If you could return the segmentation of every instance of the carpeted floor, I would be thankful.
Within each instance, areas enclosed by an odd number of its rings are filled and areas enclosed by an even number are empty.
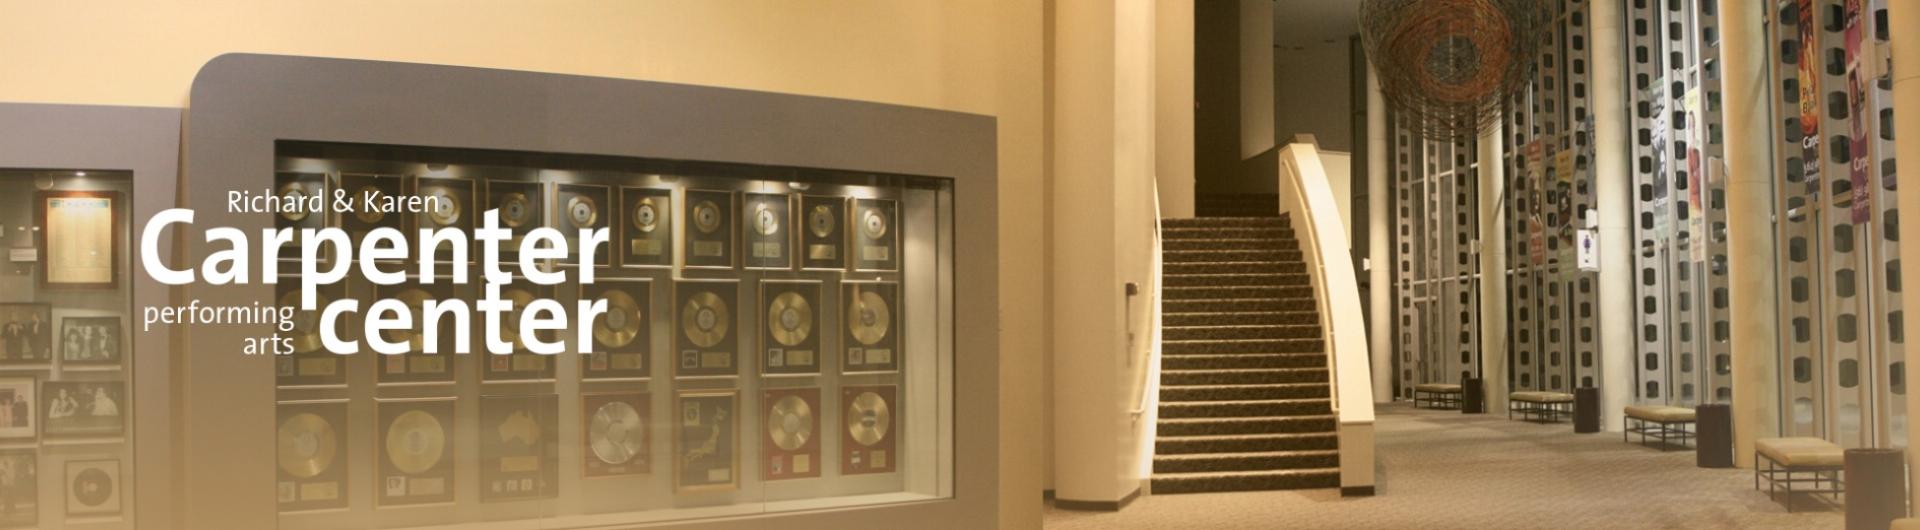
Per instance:
[[[1381,408],[1378,423],[1380,474],[1378,496],[1342,499],[1336,489],[1145,496],[1121,512],[1074,512],[1047,508],[1046,527],[1054,529],[1317,528],[1468,529],[1495,528],[1841,528],[1843,509],[1806,496],[1796,499],[1796,513],[1786,513],[1783,505],[1754,490],[1751,471],[1697,468],[1691,451],[1664,452],[1621,442],[1618,433],[1574,435],[1569,424],[1537,424],[1507,420],[1504,414],[1466,415],[1451,411],[1416,410],[1400,405]]]

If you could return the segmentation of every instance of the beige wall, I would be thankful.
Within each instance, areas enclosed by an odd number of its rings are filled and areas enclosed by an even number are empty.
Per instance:
[[[1352,60],[1349,41],[1342,39],[1334,43],[1283,48],[1274,50],[1275,137],[1285,141],[1299,134],[1314,134],[1323,150],[1350,152],[1355,150],[1353,142]]]
[[[1038,528],[1040,517],[1039,467],[1039,374],[1030,361],[1043,349],[1044,315],[1036,293],[1044,291],[1042,254],[1045,158],[1044,12],[1041,0],[889,1],[571,1],[515,2],[494,0],[342,1],[169,1],[102,0],[91,2],[3,2],[0,12],[0,101],[159,106],[183,106],[192,77],[207,60],[227,52],[254,52],[407,61],[641,79],[875,101],[997,116],[1000,134],[1002,341],[1002,526]]]

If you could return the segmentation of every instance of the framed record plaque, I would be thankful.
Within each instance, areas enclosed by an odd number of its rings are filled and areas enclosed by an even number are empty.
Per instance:
[[[739,374],[737,354],[739,328],[735,313],[739,284],[734,281],[680,281],[675,283],[674,327],[675,377],[733,377]]]
[[[670,267],[674,265],[673,222],[671,199],[671,190],[650,188],[621,187],[623,221],[620,225],[615,241],[620,243],[621,265],[631,267]]]
[[[822,284],[816,281],[763,280],[760,285],[760,307],[764,311],[759,353],[759,366],[763,375],[798,375],[819,373],[820,332],[825,328],[820,324]]]
[[[280,229],[292,229],[292,239],[281,247],[278,257],[283,260],[302,260],[302,229],[320,229],[329,226],[331,196],[327,193],[328,175],[321,173],[280,172],[276,174],[276,191],[281,209],[276,215],[274,226]],[[317,197],[319,210],[308,209]],[[323,258],[327,248],[321,247]]]
[[[897,440],[898,418],[894,413],[899,410],[896,399],[898,387],[888,386],[852,386],[843,388],[841,401],[845,408],[843,414],[841,474],[846,475],[894,472],[898,463]]]
[[[585,464],[583,475],[589,478],[644,474],[651,473],[650,396],[642,392],[587,394],[582,395],[582,413],[584,418],[583,449]]]
[[[891,372],[900,370],[899,339],[898,325],[900,321],[899,309],[898,284],[885,282],[844,282],[842,304],[846,307],[842,326],[844,351],[842,369],[844,373]]]
[[[348,443],[347,402],[342,400],[319,402],[282,402],[277,407],[278,426],[275,431],[277,468],[276,488],[279,508],[282,512],[344,508],[348,502]]]
[[[89,288],[110,289],[117,288],[121,260],[118,253],[124,233],[120,228],[124,222],[119,192],[110,191],[43,191],[38,194],[37,208],[41,249],[38,269],[41,286],[59,288]]]
[[[484,502],[506,501],[554,497],[559,489],[558,466],[558,396],[553,394],[536,395],[482,396],[480,400],[480,499]]]
[[[415,225],[424,230],[456,229],[465,234],[472,234],[478,209],[474,207],[474,181],[469,179],[420,177],[414,181],[418,196],[431,200],[424,212],[416,214]],[[434,250],[433,260],[443,262],[454,261],[455,256],[449,245],[442,245]],[[472,263],[478,259],[479,250],[477,246],[469,247],[463,263]],[[424,252],[416,231],[409,234],[409,240],[415,243],[415,253]]]
[[[512,354],[494,354],[482,343],[477,343],[475,350],[483,352],[482,382],[519,381],[539,381],[554,380],[556,373],[556,364],[553,356],[534,353],[527,348],[525,341],[531,337],[523,337],[518,331],[518,323],[526,307],[537,299],[551,299],[552,287],[537,284],[522,278],[516,278],[513,282],[500,288],[500,298],[511,302],[512,310],[501,314],[500,319],[503,324],[497,331],[499,338],[511,346]],[[552,330],[541,330],[536,333],[541,341],[555,341],[559,336]],[[516,323],[509,326],[503,323]]]
[[[431,398],[427,399],[381,400],[377,402],[378,433],[374,445],[376,452],[376,502],[382,506],[412,505],[450,502],[454,501],[455,447],[450,437],[454,431],[454,398]]]
[[[684,265],[688,268],[717,268],[730,269],[734,267],[734,196],[731,191],[689,190],[684,191],[685,243]]]
[[[403,195],[403,178],[399,176],[355,173],[341,174],[341,189],[345,191],[350,207],[339,212],[342,227],[348,232],[352,241],[363,241],[367,234],[376,228],[389,228],[401,231],[403,235],[409,231],[403,215],[399,213],[390,213],[378,206]],[[332,197],[328,197],[328,208],[333,208]]]
[[[591,321],[592,351],[581,359],[582,377],[588,380],[619,379],[643,379],[650,376],[649,354],[652,346],[651,293],[652,281],[644,279],[624,279],[604,278],[594,283],[581,285],[580,301],[588,302],[606,300],[606,311]]]
[[[739,482],[738,470],[739,448],[737,391],[704,391],[684,391],[678,394],[674,410],[678,417],[674,423],[674,484],[676,492],[723,491],[737,489]]]
[[[820,428],[820,390],[816,388],[778,388],[765,390],[763,394],[763,417],[765,422],[765,438],[761,440],[762,454],[760,468],[764,481],[818,477],[820,473],[821,445],[819,438]]]
[[[744,193],[743,220],[747,229],[744,234],[746,252],[745,266],[751,269],[792,269],[792,229],[790,221],[790,196],[783,194]]]
[[[341,297],[345,290],[342,284],[316,286],[314,310],[301,310],[304,299],[297,276],[282,275],[275,285],[277,305],[281,307],[294,307],[292,330],[281,335],[293,349],[292,354],[275,356],[276,380],[279,386],[338,386],[346,384],[346,357],[334,354],[324,349],[321,336],[321,313],[327,305]],[[335,335],[347,339],[347,319],[335,318]]]
[[[558,184],[553,204],[557,214],[555,224],[571,248],[577,252],[579,248],[579,235],[582,230],[608,229],[612,218],[609,208],[613,206],[611,188],[604,185],[576,184]],[[602,246],[592,256],[591,263],[600,266],[611,265],[612,250]],[[569,259],[567,263],[572,266],[574,259]]]
[[[861,271],[899,271],[899,228],[897,224],[897,201],[884,199],[855,199],[853,214],[853,269]]]
[[[456,327],[452,319],[442,319],[436,333],[437,353],[426,353],[427,337],[424,318],[414,318],[410,329],[382,330],[381,339],[391,342],[408,344],[407,354],[376,354],[376,380],[380,383],[451,383],[455,380],[454,364],[455,356],[454,352]],[[446,283],[422,284],[411,278],[412,283],[389,286],[376,285],[374,291],[379,299],[397,299],[410,309],[417,312],[424,302],[431,300],[453,300],[452,286]]]
[[[542,182],[495,180],[486,180],[487,210],[498,210],[498,226],[509,230],[514,235],[510,240],[500,243],[500,255],[503,260],[517,259],[519,247],[523,238],[535,228],[543,226],[545,215],[545,188]]]
[[[800,200],[803,225],[800,229],[802,250],[800,254],[802,268],[816,270],[843,270],[847,267],[845,247],[847,239],[846,220],[846,199],[842,197],[817,196],[803,195]]]
[[[121,492],[122,488],[120,460],[68,460],[65,465],[66,514],[70,516],[85,517],[111,516],[122,512]]]
[[[0,489],[0,505],[11,506],[10,510],[0,510],[0,528],[20,528],[33,527],[38,523],[39,505],[38,487],[39,481],[37,451],[33,449],[0,450],[0,484],[12,484],[9,488]]]

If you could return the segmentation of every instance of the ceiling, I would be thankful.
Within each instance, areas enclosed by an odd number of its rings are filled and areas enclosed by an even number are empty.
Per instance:
[[[1348,38],[1358,33],[1358,11],[1362,0],[1274,0],[1275,36],[1275,45],[1283,47],[1308,47],[1333,45],[1346,46]]]

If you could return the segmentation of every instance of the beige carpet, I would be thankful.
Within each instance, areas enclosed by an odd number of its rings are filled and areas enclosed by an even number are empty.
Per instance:
[[[1336,490],[1162,495],[1143,497],[1119,513],[1047,510],[1046,526],[1053,529],[1296,528],[1486,529],[1490,528],[1841,528],[1843,510],[1804,496],[1796,500],[1796,513],[1786,514],[1782,504],[1753,489],[1751,471],[1697,468],[1693,452],[1666,452],[1620,442],[1619,433],[1575,435],[1567,423],[1545,425],[1506,420],[1505,414],[1471,415],[1394,406],[1381,408],[1378,426],[1380,470],[1379,495],[1368,498],[1340,498]]]

